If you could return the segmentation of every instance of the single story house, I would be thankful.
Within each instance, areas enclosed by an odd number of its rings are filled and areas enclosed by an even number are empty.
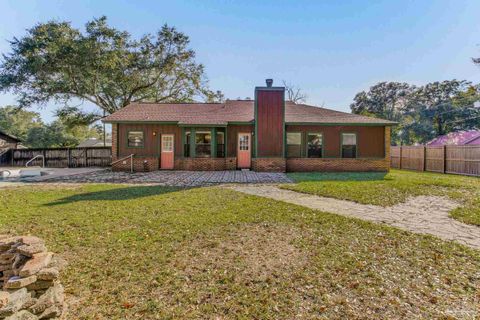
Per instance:
[[[427,143],[428,146],[432,146],[455,145],[480,145],[480,130],[467,130],[465,131],[461,131],[451,132],[445,135],[440,136]]]
[[[11,149],[16,149],[21,141],[17,138],[2,131],[0,131],[0,153],[1,153],[6,150]]]
[[[396,123],[386,120],[341,112],[303,104],[295,104],[285,100],[285,87],[272,87],[272,80],[267,78],[267,85],[263,87],[255,87],[255,100],[228,100],[222,103],[133,103],[106,117],[103,122],[112,123],[112,154],[114,162],[132,154],[135,171],[168,170],[224,170],[251,169],[255,171],[281,172],[290,171],[388,171],[390,166],[390,128]],[[128,158],[113,165],[113,170],[130,170],[130,163]]]

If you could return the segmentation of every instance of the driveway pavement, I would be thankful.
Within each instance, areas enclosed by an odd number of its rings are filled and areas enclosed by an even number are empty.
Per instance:
[[[433,235],[446,240],[452,240],[480,250],[480,227],[462,223],[449,217],[449,211],[459,206],[459,204],[445,197],[431,196],[420,196],[410,198],[407,202],[388,207],[360,204],[354,202],[305,194],[293,191],[281,189],[274,186],[236,185],[227,187],[243,193],[269,198],[323,211],[380,223],[384,223],[396,227],[416,233]]]

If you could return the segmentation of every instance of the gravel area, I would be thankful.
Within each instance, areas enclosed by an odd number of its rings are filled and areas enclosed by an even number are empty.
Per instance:
[[[312,195],[281,189],[275,186],[259,185],[237,185],[227,187],[237,191],[253,195],[269,198],[323,211],[380,223],[384,223],[396,227],[416,233],[433,235],[446,240],[456,241],[473,248],[480,249],[480,227],[462,223],[449,217],[449,212],[459,206],[459,204],[445,197],[431,196],[424,196],[412,197],[404,203],[388,207],[361,204],[354,202]]]

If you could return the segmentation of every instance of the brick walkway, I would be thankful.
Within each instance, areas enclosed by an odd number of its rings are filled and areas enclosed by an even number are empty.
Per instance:
[[[185,187],[235,183],[289,183],[292,181],[283,173],[271,173],[247,171],[163,171],[128,173],[124,172],[113,172],[109,170],[103,170],[90,173],[81,174],[43,179],[43,183],[127,183],[138,184],[143,183]]]

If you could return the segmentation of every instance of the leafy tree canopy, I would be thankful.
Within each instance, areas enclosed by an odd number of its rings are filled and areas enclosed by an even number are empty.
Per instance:
[[[409,98],[415,87],[406,83],[392,82],[380,82],[370,88],[367,92],[363,91],[359,93],[354,97],[354,101],[350,106],[353,113],[376,116],[388,120],[397,121],[409,100]]]
[[[1,130],[20,139],[20,140],[25,141],[29,130],[35,127],[39,127],[43,125],[43,123],[40,117],[39,113],[20,109],[20,108],[13,106],[7,106],[0,109],[0,130]]]
[[[21,139],[24,146],[35,148],[62,147],[73,147],[77,145],[82,141],[89,138],[102,138],[103,128],[98,125],[73,124],[66,123],[61,117],[50,124],[45,124],[41,119],[38,113],[29,111],[13,106],[7,106],[0,109],[0,129],[5,132]]]
[[[473,85],[466,81],[449,80],[441,82],[434,82],[418,87],[406,83],[388,82],[383,82],[371,87],[369,91],[362,91],[356,95],[351,107],[353,113],[369,115],[399,122],[398,126],[394,127],[392,133],[392,143],[399,144],[425,143],[437,136],[453,131],[471,129],[476,129],[480,127],[480,109],[474,108],[474,102],[480,99],[480,85]]]
[[[35,104],[40,105],[52,100],[63,103],[75,98],[84,101],[88,101],[98,106],[102,112],[93,114],[85,112],[76,107],[71,107],[58,111],[60,115],[70,114],[76,121],[91,122],[99,118],[103,112],[110,114],[133,102],[142,101],[163,102],[191,101],[197,98],[202,98],[208,101],[223,99],[221,92],[213,92],[208,89],[203,66],[195,61],[195,52],[189,48],[189,37],[173,28],[165,25],[154,35],[148,34],[136,40],[126,31],[120,31],[108,25],[106,16],[87,23],[84,32],[72,27],[69,22],[57,22],[53,21],[39,24],[28,30],[26,36],[10,41],[11,53],[3,56],[3,60],[0,66],[0,91],[11,91],[18,95],[19,107],[27,107]]]

